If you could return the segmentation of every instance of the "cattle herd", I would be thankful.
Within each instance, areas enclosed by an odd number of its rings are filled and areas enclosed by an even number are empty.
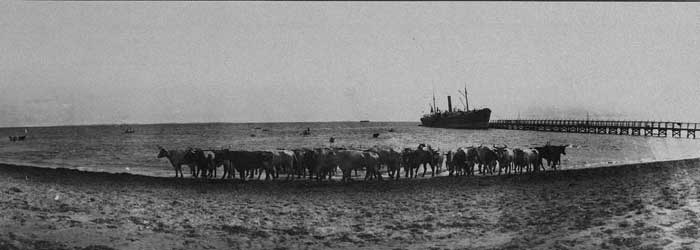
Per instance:
[[[159,145],[158,158],[167,158],[175,169],[176,177],[184,177],[181,166],[188,165],[192,177],[217,178],[217,169],[223,167],[222,179],[239,177],[242,181],[248,178],[260,178],[264,171],[266,180],[277,179],[281,176],[286,179],[314,178],[318,180],[331,179],[340,170],[343,181],[352,180],[352,172],[363,171],[365,180],[377,179],[381,180],[384,172],[391,179],[399,179],[403,169],[404,178],[414,178],[418,176],[420,168],[423,167],[422,177],[430,166],[432,177],[441,172],[443,165],[450,176],[490,175],[531,173],[545,170],[542,160],[547,160],[547,165],[555,170],[560,163],[560,156],[565,154],[565,146],[556,146],[548,144],[544,146],[531,148],[509,148],[505,145],[499,147],[495,145],[491,147],[485,146],[463,147],[443,152],[428,145],[419,144],[417,148],[408,148],[398,151],[390,147],[378,146],[363,150],[342,148],[304,148],[289,150],[282,149],[271,151],[237,151],[225,149],[217,150],[206,150],[195,148],[190,148],[183,150],[167,150]]]

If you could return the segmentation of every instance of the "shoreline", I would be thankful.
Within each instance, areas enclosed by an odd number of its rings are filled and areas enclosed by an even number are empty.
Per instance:
[[[550,249],[665,249],[700,249],[700,158],[688,159],[581,169],[568,169],[534,175],[481,176],[473,177],[440,177],[383,181],[324,182],[308,181],[230,181],[148,176],[0,164],[0,245],[0,249],[305,249]]]
[[[344,183],[337,180],[330,181],[326,180],[320,182],[312,179],[302,179],[284,180],[282,176],[280,179],[267,181],[263,179],[258,180],[257,178],[242,181],[239,179],[222,179],[219,177],[208,179],[195,178],[188,176],[184,178],[176,178],[172,176],[158,176],[134,173],[82,170],[77,168],[57,167],[47,167],[29,164],[19,164],[0,162],[0,173],[15,172],[27,172],[35,174],[50,173],[62,175],[73,174],[84,176],[95,175],[92,177],[107,178],[113,180],[130,180],[134,179],[141,180],[167,181],[204,183],[219,184],[229,183],[234,184],[257,183],[273,183],[278,184],[291,183],[295,183],[338,184],[366,183],[368,184],[377,182],[376,180],[368,181],[360,179],[356,179],[348,183]],[[410,179],[404,178],[403,175],[399,181],[386,178],[382,181],[387,183],[411,181],[420,182],[429,182],[433,179],[439,180],[443,178],[452,179],[478,179],[507,178],[547,176],[554,175],[565,175],[568,173],[581,173],[602,171],[620,168],[637,168],[647,166],[663,165],[676,163],[685,164],[700,164],[700,157],[680,159],[623,163],[588,167],[577,167],[555,170],[548,169],[544,172],[536,174],[527,173],[527,174],[480,175],[469,177],[460,176],[460,177],[441,175],[437,175],[433,177],[422,177]],[[446,173],[444,170],[438,174]]]

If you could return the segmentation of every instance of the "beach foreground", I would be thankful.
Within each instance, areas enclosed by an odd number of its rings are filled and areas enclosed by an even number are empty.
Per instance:
[[[6,165],[0,165],[0,249],[296,249],[300,248],[323,249],[528,249],[700,249],[700,196],[700,159],[685,160],[549,172],[539,176],[503,176],[467,178],[441,177],[426,179],[376,182],[318,183],[310,181],[270,182],[250,181],[246,183],[152,177]]]

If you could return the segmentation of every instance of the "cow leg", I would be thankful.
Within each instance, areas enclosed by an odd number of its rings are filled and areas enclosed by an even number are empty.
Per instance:
[[[513,171],[513,163],[511,162],[509,162],[507,167],[506,170],[508,170],[508,174],[511,174]]]
[[[515,166],[513,162],[510,162],[508,167],[509,173],[509,174],[513,174],[515,170]]]

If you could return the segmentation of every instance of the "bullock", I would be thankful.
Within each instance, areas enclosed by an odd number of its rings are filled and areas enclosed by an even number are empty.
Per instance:
[[[538,150],[530,148],[531,149],[523,149],[524,154],[525,152],[527,168],[529,169],[531,165],[532,169],[532,171],[535,172],[539,171],[542,164],[541,163],[541,159],[539,155]]]
[[[316,179],[319,181],[328,177],[330,180],[337,166],[336,157],[337,156],[335,151],[327,148],[318,148],[313,151],[312,158],[311,156],[313,162],[312,169],[310,172],[316,175]]]
[[[266,180],[269,180],[273,171],[271,164],[273,156],[271,152],[259,151],[236,151],[224,150],[220,152],[221,156],[221,160],[228,160],[238,173],[242,181],[246,179],[246,171],[251,171],[256,169],[260,169],[258,176],[258,180],[262,174],[262,170],[265,170],[266,174]],[[231,170],[227,171],[227,174],[232,174]]]
[[[276,175],[274,167],[272,165],[273,156],[271,152],[265,151],[253,151],[253,153],[257,154],[260,162],[261,163],[259,168],[257,168],[258,172],[258,181],[261,177],[263,169],[264,170],[266,175],[266,176],[265,180],[274,179]]]
[[[449,173],[450,176],[452,176],[454,172],[454,165],[452,161],[454,154],[455,153],[451,150],[442,155],[441,163],[444,160],[446,168],[446,169]]]
[[[512,166],[513,165],[515,156],[513,150],[507,147],[507,145],[504,145],[504,147],[496,147],[494,144],[494,150],[497,156],[498,156],[499,170],[499,176],[501,172],[503,169],[505,174],[510,174]]]
[[[296,160],[294,151],[288,150],[278,150],[271,152],[273,156],[272,161],[272,166],[275,172],[275,178],[279,178],[279,173],[282,172],[287,174],[287,180],[294,176],[293,175],[294,164]]]
[[[307,153],[311,151],[312,150],[306,149],[295,149],[293,150],[294,154],[294,158],[295,160],[293,166],[293,174],[296,174],[297,178],[304,178],[306,177],[306,173],[307,165],[305,161],[306,155]]]
[[[401,154],[393,149],[391,148],[381,148],[376,146],[366,150],[368,151],[377,153],[379,157],[379,164],[387,166],[387,172],[390,178],[394,178],[399,179],[400,174],[401,160]]]
[[[316,156],[317,151],[315,150],[309,149],[305,149],[304,152],[302,161],[303,167],[303,168],[307,170],[309,175],[309,179],[313,178],[313,175],[317,173],[315,171],[318,165],[319,157],[320,156]]]
[[[365,167],[366,171],[365,180],[370,180],[376,177],[380,182],[382,179],[381,168],[381,164],[379,160],[379,158],[380,158],[378,153],[368,151],[364,151],[363,154],[364,159],[363,163],[363,167]]]
[[[369,179],[373,176],[377,176],[380,181],[381,179],[378,168],[379,162],[379,156],[377,153],[365,151],[353,150],[339,150],[335,152],[335,164],[341,169],[342,173],[342,181],[351,181],[351,174],[352,170],[360,169],[365,168],[367,173],[366,174],[365,179]]]
[[[182,172],[182,165],[188,165],[192,171],[191,171],[194,177],[196,166],[192,158],[192,149],[182,150],[167,150],[160,146],[156,146],[159,148],[159,152],[156,158],[167,158],[170,162],[174,169],[176,173],[176,178],[179,177],[183,178],[184,174]]]
[[[557,146],[547,145],[543,147],[534,147],[539,151],[540,155],[540,158],[543,159],[547,160],[547,165],[551,167],[552,169],[556,170],[556,165],[560,165],[561,155],[566,155],[566,154],[565,150],[566,146]]]
[[[473,147],[467,147],[466,156],[466,164],[465,169],[467,173],[465,174],[468,176],[474,176],[475,166],[478,162],[479,158],[478,156],[478,152],[477,148]]]
[[[469,172],[467,166],[467,152],[462,148],[458,148],[450,158],[450,162],[448,165],[449,175],[452,176],[453,174],[458,176],[463,175],[467,175]]]
[[[191,150],[190,158],[197,167],[198,171],[201,170],[201,177],[204,178],[212,177],[216,177],[216,167],[218,167],[215,161],[215,154],[213,151],[197,149]],[[197,176],[198,172],[193,176]]]
[[[404,148],[404,149],[401,154],[402,164],[404,168],[405,174],[405,178],[413,178],[417,177],[418,169],[420,166],[420,162],[417,150],[416,150],[409,148]]]
[[[434,150],[429,146],[428,147],[428,148],[432,155],[431,154],[432,158],[431,164],[433,171],[433,172],[432,176],[436,176],[435,175],[440,173],[444,160],[444,157],[441,156],[439,148]]]
[[[205,177],[205,174],[210,173],[206,177],[216,177],[218,167],[223,166],[223,170],[222,179],[235,177],[234,170],[230,160],[224,158],[224,152],[228,152],[228,148],[224,150],[211,150],[201,151],[204,155],[203,159],[206,159],[209,165],[202,169],[202,177]],[[199,156],[200,158],[203,156]]]
[[[431,170],[431,175],[435,177],[437,162],[438,157],[439,159],[439,154],[437,150],[433,150],[429,144],[426,148],[425,144],[419,144],[418,148],[415,152],[415,160],[417,160],[418,166],[423,165],[424,171],[422,177],[425,177],[426,171],[427,173],[428,164],[430,164]]]
[[[230,150],[227,149],[223,149],[225,150],[213,150],[214,154],[214,169],[215,169],[219,166],[223,165],[223,171],[221,179],[230,178],[228,179],[235,178],[235,170],[233,165],[230,159],[224,158],[227,156],[223,156]]]
[[[528,158],[526,154],[523,150],[524,149],[517,148],[513,149],[514,155],[514,166],[521,174],[523,171],[523,169],[527,170],[526,166],[528,165]]]
[[[478,155],[479,173],[483,174],[487,172],[490,174],[493,174],[496,165],[497,157],[496,153],[494,151],[487,147],[483,146],[480,146],[475,149]]]

